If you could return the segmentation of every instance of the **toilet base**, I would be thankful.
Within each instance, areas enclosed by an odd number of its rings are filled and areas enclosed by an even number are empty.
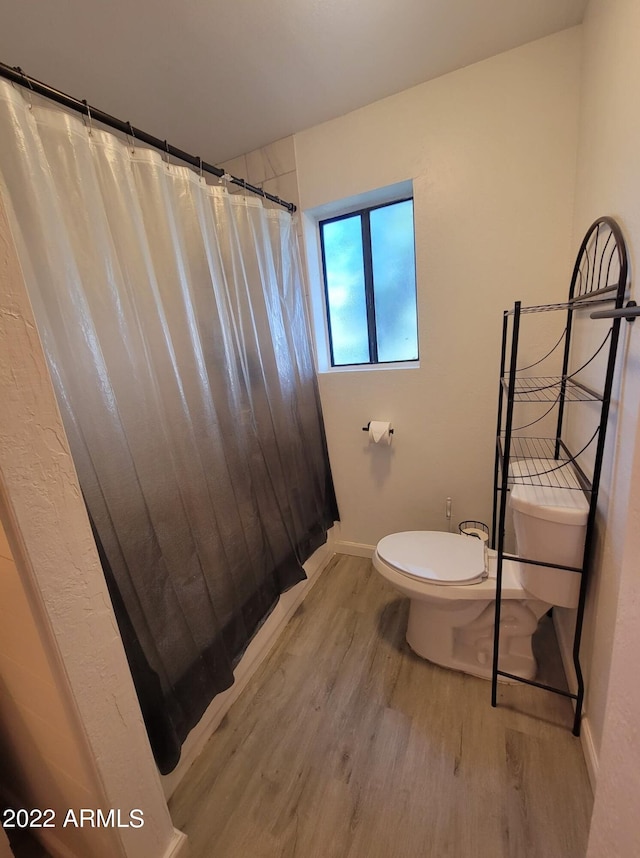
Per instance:
[[[446,604],[435,604],[413,597],[410,601],[409,617],[406,638],[410,647],[417,655],[443,667],[458,670],[482,678],[491,679],[492,672],[495,602],[457,600]],[[510,599],[503,602],[501,611],[500,648],[499,666],[501,670],[528,680],[535,678],[537,666],[532,649],[532,636],[536,629],[540,618],[549,608],[548,604],[535,600],[522,600]],[[510,682],[504,676],[499,681]]]

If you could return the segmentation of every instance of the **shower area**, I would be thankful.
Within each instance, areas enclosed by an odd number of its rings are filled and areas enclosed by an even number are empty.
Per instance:
[[[156,763],[161,774],[176,769],[183,742],[217,694],[230,687],[241,656],[285,592],[306,577],[302,566],[324,542],[337,514],[310,342],[294,218],[285,206],[269,206],[255,195],[229,193],[226,183],[202,170],[179,165],[168,145],[163,153],[145,146],[131,125],[127,135],[105,130],[87,108],[84,118],[45,101],[27,89],[0,79],[0,189],[95,542]]]

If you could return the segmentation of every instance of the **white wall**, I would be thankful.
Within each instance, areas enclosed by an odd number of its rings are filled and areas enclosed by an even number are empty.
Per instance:
[[[599,769],[588,849],[587,858],[636,858],[640,841],[640,746],[638,724],[640,717],[640,693],[637,680],[637,669],[640,652],[640,580],[638,559],[640,555],[640,427],[636,434],[633,465],[630,471],[632,486],[628,501],[628,514],[626,518],[626,533],[623,544],[617,612],[611,651],[611,665],[599,759]]]
[[[341,517],[342,547],[352,551],[374,545],[383,535],[397,530],[419,528],[445,529],[445,497],[452,496],[454,524],[465,518],[490,519],[502,310],[518,298],[529,304],[561,300],[567,293],[573,253],[571,231],[579,94],[580,29],[576,27],[426,83],[294,136],[301,209],[305,211],[406,180],[413,180],[416,229],[416,254],[420,339],[420,368],[328,372],[320,375],[320,387]],[[370,448],[362,428],[371,419],[391,420],[396,428],[392,448]],[[554,341],[541,338],[540,347]]]
[[[640,72],[640,6],[630,0],[592,3],[584,27],[584,61],[574,231],[575,241],[599,214],[610,214],[619,221],[627,242],[632,284],[640,252],[640,209],[638,204],[640,125],[637,85]],[[588,632],[584,648],[589,662],[587,712],[597,757],[601,740],[609,676],[609,667],[615,628],[627,520],[632,456],[640,401],[640,343],[637,330],[624,323],[622,327],[618,379],[609,429],[609,447],[600,506],[606,526],[598,548],[598,561],[590,588]],[[588,341],[587,332],[583,329],[583,340]]]
[[[636,858],[640,841],[640,752],[638,726],[640,718],[640,686],[637,681],[637,666],[640,653],[640,446],[638,411],[640,403],[640,327],[638,321],[631,326],[624,322],[617,401],[612,417],[610,443],[613,454],[608,457],[602,507],[607,522],[591,589],[585,649],[590,656],[590,669],[587,678],[587,715],[599,764],[595,804],[588,853],[589,858]],[[575,206],[574,242],[597,216],[607,213],[618,219],[628,244],[633,298],[638,298],[634,282],[640,257],[640,104],[637,92],[640,79],[640,5],[634,0],[591,0],[585,21],[581,112]]]

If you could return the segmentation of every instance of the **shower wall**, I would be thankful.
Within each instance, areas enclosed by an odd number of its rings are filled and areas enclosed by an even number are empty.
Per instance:
[[[289,202],[299,205],[294,143],[294,136],[289,136],[218,165],[232,175],[245,179],[248,183],[261,188],[265,191]],[[242,187],[230,183],[229,188],[230,193],[242,193]]]
[[[295,216],[298,240],[303,263],[302,270],[306,288],[308,293],[308,283],[303,234],[303,221],[300,210],[300,201],[296,163],[295,136],[291,135],[218,165],[230,174],[245,179],[249,183],[288,202],[294,203],[298,210]],[[231,184],[228,187],[230,193],[242,193],[242,187]],[[270,207],[275,205],[267,201],[264,204]]]

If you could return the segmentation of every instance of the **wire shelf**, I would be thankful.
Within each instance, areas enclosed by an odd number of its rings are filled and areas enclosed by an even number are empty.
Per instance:
[[[559,376],[515,378],[514,399],[519,401],[538,402],[555,402],[561,395],[564,381],[564,398],[565,402],[578,401],[601,401],[601,395],[580,384],[573,379]],[[508,376],[502,379],[502,384],[508,393],[509,381]]]
[[[527,314],[553,312],[559,310],[578,309],[582,306],[591,307],[598,304],[609,304],[616,299],[616,291],[619,285],[616,284],[604,287],[587,294],[580,295],[572,300],[541,305],[522,306],[519,311],[521,315]],[[514,308],[507,310],[507,315],[514,315]],[[609,297],[602,297],[605,295],[609,295]]]
[[[584,491],[590,491],[590,486],[586,479],[580,479],[581,470],[575,464],[575,458],[561,445],[558,450],[558,457],[556,458],[556,438],[522,437],[511,436],[508,481],[509,486],[517,484]],[[500,460],[503,461],[505,435],[501,435],[499,439]]]

